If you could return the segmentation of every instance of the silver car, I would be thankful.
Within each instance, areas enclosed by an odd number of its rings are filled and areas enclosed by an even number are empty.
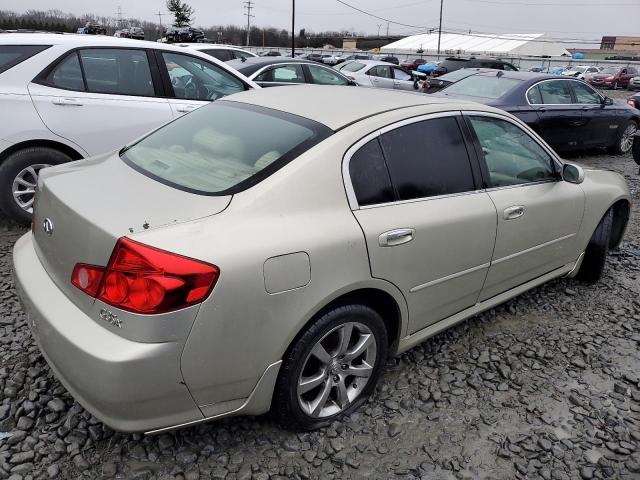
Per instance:
[[[373,390],[388,356],[400,354],[444,329],[551,279],[569,275],[594,283],[603,271],[607,250],[620,243],[628,220],[630,196],[625,180],[614,172],[589,170],[562,161],[527,125],[499,109],[418,94],[321,86],[299,86],[255,90],[228,97],[186,115],[114,153],[41,170],[32,230],[16,243],[13,255],[16,283],[35,340],[52,369],[73,396],[95,416],[116,430],[156,432],[233,415],[273,412],[287,428],[306,430],[325,426],[360,407]]]
[[[336,69],[354,81],[360,86],[367,87],[414,91],[418,89],[417,79],[413,74],[402,67],[386,62],[371,60],[356,60],[337,65]]]

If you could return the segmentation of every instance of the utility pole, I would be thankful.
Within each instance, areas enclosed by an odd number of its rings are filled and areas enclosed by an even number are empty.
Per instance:
[[[157,15],[159,19],[159,23],[162,30],[162,21],[161,17],[166,15],[168,14],[164,14],[159,11],[154,15]]]
[[[384,25],[380,24],[377,24],[378,30],[378,38],[380,38],[380,33],[381,27]]]
[[[118,28],[121,29],[123,28],[123,16],[122,7],[119,5],[117,8],[117,13],[116,11]]]
[[[438,41],[437,54],[440,55],[441,47],[441,41],[442,27],[443,7],[443,1],[445,0],[441,0],[440,5],[440,15],[439,22],[438,37]]]
[[[255,2],[252,1],[252,0],[248,0],[244,2],[244,7],[246,11],[245,15],[247,16],[247,33],[246,46],[249,46],[250,40],[250,32],[251,24],[250,26],[251,18],[256,16],[251,14],[252,9],[256,8],[254,6]]]
[[[295,0],[292,0],[292,31],[291,50],[291,54],[292,58],[295,58]]]
[[[389,22],[387,22],[386,35],[387,39],[389,36],[389,24],[390,26]]]

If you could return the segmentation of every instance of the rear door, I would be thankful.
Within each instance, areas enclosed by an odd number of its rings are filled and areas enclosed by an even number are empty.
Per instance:
[[[160,70],[160,74],[169,97],[169,103],[174,117],[178,117],[222,97],[243,91],[248,87],[242,80],[214,62],[210,62],[198,57],[182,53],[177,53],[170,51],[156,51],[156,56]]]
[[[497,231],[495,247],[490,267],[480,300],[485,300],[577,260],[579,253],[575,238],[583,217],[585,199],[581,186],[561,180],[557,171],[558,167],[552,155],[520,126],[508,119],[497,115],[471,114],[465,115],[477,138],[478,151],[482,159],[483,174],[489,195],[497,211]]]
[[[373,87],[378,88],[383,88],[394,89],[394,81],[392,76],[391,67],[387,65],[376,65],[367,72]]]
[[[538,126],[543,137],[556,151],[569,150],[578,147],[587,130],[587,121],[583,116],[581,108],[575,105],[569,80],[546,80],[538,83],[528,90],[527,97],[530,104],[535,107],[539,117]]]
[[[117,149],[134,139],[172,119],[171,110],[166,98],[160,97],[162,89],[157,75],[154,71],[154,57],[145,49],[119,48],[84,48],[71,52],[50,66],[28,86],[34,105],[46,126],[54,133],[79,145],[91,155],[102,153]]]
[[[412,119],[389,127],[357,144],[347,155],[345,162],[347,190],[351,192],[354,214],[365,234],[373,277],[384,279],[396,285],[407,299],[410,315],[409,329],[412,333],[475,304],[489,268],[496,232],[496,210],[489,196],[476,183],[479,172],[474,173],[475,157],[469,154],[459,123],[459,115],[445,114]]]

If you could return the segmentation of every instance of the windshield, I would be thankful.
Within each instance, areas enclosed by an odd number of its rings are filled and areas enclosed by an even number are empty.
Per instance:
[[[609,74],[613,75],[617,74],[618,70],[618,69],[610,67],[608,68],[606,68],[601,71],[602,74]]]
[[[496,99],[501,97],[510,90],[519,84],[521,80],[517,79],[492,76],[474,75],[476,76],[470,76],[446,88],[446,93],[451,94],[458,94],[485,98]]]
[[[249,188],[330,135],[332,131],[326,126],[302,117],[262,107],[227,101],[221,101],[200,108],[155,131],[135,144],[121,151],[121,158],[128,164],[142,173],[160,182],[188,192],[210,195],[228,195]]]

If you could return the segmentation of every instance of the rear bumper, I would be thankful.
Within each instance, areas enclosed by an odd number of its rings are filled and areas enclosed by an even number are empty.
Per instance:
[[[125,339],[104,328],[77,307],[54,283],[44,269],[34,249],[32,236],[29,232],[17,242],[13,252],[15,284],[25,310],[33,336],[45,358],[57,377],[71,394],[93,415],[115,430],[133,432],[154,430],[201,420],[205,417],[195,403],[184,383],[180,369],[180,358],[184,344],[175,342],[155,343],[142,343]]]

